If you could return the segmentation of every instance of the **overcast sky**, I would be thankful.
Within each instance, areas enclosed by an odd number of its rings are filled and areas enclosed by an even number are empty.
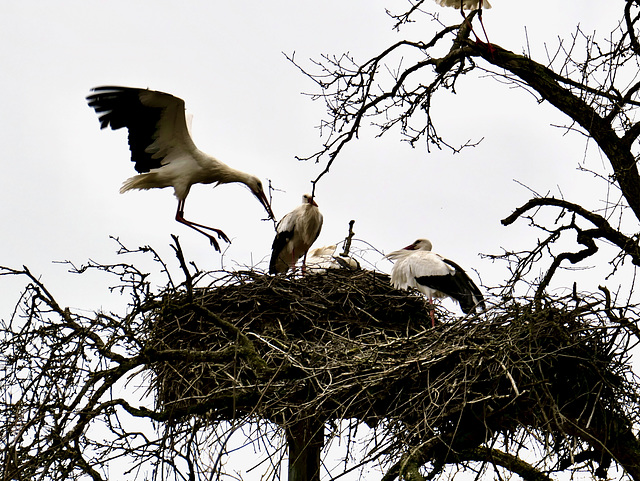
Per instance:
[[[273,208],[278,219],[297,205],[322,166],[294,160],[319,148],[320,141],[317,128],[325,107],[301,94],[315,88],[282,54],[295,52],[300,61],[348,51],[357,59],[367,59],[398,38],[424,39],[437,27],[426,20],[396,34],[384,8],[399,11],[406,2],[374,0],[309,2],[268,1],[226,2],[113,1],[15,1],[2,6],[0,20],[3,106],[0,129],[5,164],[0,184],[4,202],[1,264],[18,267],[25,264],[55,288],[63,304],[93,309],[106,302],[101,285],[95,293],[87,282],[65,274],[66,268],[51,261],[113,261],[117,246],[108,236],[115,236],[130,247],[149,244],[170,260],[170,233],[178,234],[187,256],[204,269],[258,264],[269,256],[274,231],[259,203],[242,186],[194,186],[185,206],[187,218],[223,229],[233,241],[222,257],[211,248],[204,237],[174,221],[176,202],[171,189],[118,194],[122,181],[135,173],[129,155],[125,131],[100,130],[96,115],[84,102],[91,87],[105,84],[153,88],[182,96],[193,117],[193,136],[198,147],[234,167],[253,173],[282,191],[274,194]],[[442,92],[438,108],[441,133],[453,144],[484,139],[480,146],[457,155],[445,150],[427,154],[424,143],[412,150],[394,131],[379,140],[370,133],[348,147],[319,185],[315,197],[326,219],[317,246],[343,240],[349,219],[355,219],[357,237],[386,252],[406,245],[418,237],[430,237],[436,251],[480,272],[483,282],[493,286],[506,277],[503,269],[477,257],[480,252],[491,253],[532,232],[522,223],[505,229],[498,221],[530,195],[515,179],[542,193],[562,191],[567,198],[578,202],[591,192],[573,179],[590,182],[588,176],[574,171],[580,162],[599,169],[598,152],[585,152],[585,139],[549,126],[566,120],[547,105],[538,105],[531,96],[486,78],[459,83],[457,96]],[[530,6],[497,0],[484,17],[491,41],[520,53],[525,46],[525,25],[532,53],[542,60],[546,43],[555,47],[557,36],[570,34],[578,21],[588,33],[598,26],[609,32],[622,2],[608,2],[606,12],[590,1],[570,2],[539,1]],[[460,22],[459,12],[432,5],[445,23]],[[9,306],[16,298],[3,288]],[[378,268],[390,268],[384,260]]]
[[[194,187],[186,203],[186,218],[223,229],[233,241],[222,256],[214,251],[203,236],[174,221],[176,202],[171,189],[118,194],[121,183],[135,173],[129,155],[125,131],[100,130],[97,118],[84,99],[92,87],[102,85],[144,86],[182,97],[194,117],[192,131],[196,146],[232,166],[271,181],[279,191],[274,193],[273,209],[278,219],[295,207],[323,166],[299,162],[293,157],[311,154],[321,146],[317,127],[325,107],[303,95],[315,87],[283,54],[296,52],[296,58],[310,67],[309,59],[348,51],[358,60],[366,60],[397,39],[428,39],[437,26],[427,20],[396,33],[384,9],[399,11],[407,6],[404,0],[368,0],[197,2],[110,0],[25,0],[0,6],[0,52],[2,105],[0,135],[3,154],[0,191],[3,198],[0,264],[18,268],[25,264],[43,279],[62,305],[82,309],[118,308],[124,303],[114,294],[107,293],[99,276],[82,277],[66,274],[67,267],[52,261],[70,260],[79,265],[89,259],[107,263],[137,258],[118,259],[112,235],[131,248],[150,244],[171,263],[170,234],[178,234],[187,258],[208,270],[258,264],[265,269],[274,233],[272,224],[264,221],[264,209],[245,188],[235,185]],[[419,237],[430,237],[436,251],[479,273],[484,284],[497,285],[508,276],[504,267],[480,258],[479,253],[499,253],[501,248],[524,247],[534,233],[523,221],[505,229],[499,222],[532,194],[520,184],[594,208],[606,197],[605,185],[576,170],[579,165],[603,172],[599,152],[586,146],[585,138],[551,126],[566,123],[566,118],[522,90],[510,89],[492,79],[475,77],[459,83],[456,96],[442,91],[437,110],[440,132],[452,144],[483,139],[479,146],[455,155],[446,150],[427,153],[423,142],[412,150],[394,131],[377,140],[370,131],[345,149],[330,173],[318,185],[315,197],[326,219],[317,246],[340,242],[345,236],[349,219],[355,219],[356,236],[385,252],[402,247]],[[521,54],[527,37],[534,60],[545,61],[545,44],[553,51],[559,36],[568,37],[579,22],[586,33],[596,29],[605,37],[621,16],[623,2],[586,0],[524,2],[492,0],[493,8],[483,15],[490,41]],[[5,278],[0,279],[0,315],[8,316],[19,296],[21,283]],[[459,12],[428,4],[444,23],[459,23]],[[585,278],[584,289],[594,290],[601,278],[592,282]],[[388,270],[391,264],[380,260],[378,268]]]

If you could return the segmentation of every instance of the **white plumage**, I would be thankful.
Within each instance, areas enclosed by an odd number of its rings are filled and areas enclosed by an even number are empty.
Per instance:
[[[391,274],[391,282],[393,286],[399,289],[403,289],[414,288],[430,298],[443,298],[448,296],[442,292],[427,286],[418,282],[417,279],[427,276],[439,276],[454,275],[455,269],[443,262],[438,254],[431,252],[432,245],[430,241],[426,239],[416,241],[419,250],[415,250],[410,246],[390,253],[386,257],[395,261]]]
[[[316,203],[311,195],[305,193],[302,197],[302,204],[284,216],[276,226],[276,234],[272,246],[272,253],[269,270],[270,274],[282,273],[293,267],[301,257],[306,256],[307,252],[320,233],[323,221],[323,217]],[[303,272],[306,264],[303,260]]]
[[[441,6],[458,8],[466,10],[475,10],[481,8],[490,9],[491,7],[490,3],[486,0],[435,0],[436,3]]]
[[[483,9],[490,9],[491,6],[488,0],[435,0],[436,3],[442,6],[449,7],[459,8],[462,16],[465,17],[464,10],[478,10],[478,17],[487,42],[488,47],[491,51],[493,48],[488,38],[482,18],[482,13]],[[476,37],[477,42],[481,42],[480,41],[469,23],[469,26]]]
[[[121,194],[131,189],[145,189],[173,187],[178,203],[176,220],[207,236],[218,252],[220,248],[214,237],[202,229],[214,232],[225,242],[231,242],[222,230],[189,221],[184,218],[184,203],[192,185],[197,183],[214,185],[239,182],[246,185],[262,204],[272,219],[273,215],[260,180],[254,176],[232,168],[198,149],[191,138],[183,100],[163,92],[135,88],[105,86],[92,89],[92,93],[87,98],[90,107],[94,108],[99,117],[102,129],[109,126],[114,130],[126,127],[129,132],[129,145],[135,168],[140,174],[126,180],[120,190]]]
[[[328,246],[319,247],[312,249],[310,249],[307,254],[306,263],[307,268],[311,273],[320,274],[326,272],[327,269],[338,268],[340,267],[334,259],[334,254],[337,247],[336,245],[330,245]]]
[[[432,245],[428,239],[419,239],[410,245],[402,249],[390,253],[386,257],[395,261],[391,274],[391,282],[394,287],[401,289],[415,288],[428,297],[431,303],[432,298],[451,297],[457,301],[465,314],[475,311],[477,306],[484,306],[484,298],[478,288],[458,264],[431,251]],[[432,323],[434,322],[432,312]]]
[[[312,249],[308,251],[306,259],[306,266],[309,272],[315,274],[323,274],[329,269],[343,269],[356,270],[360,268],[359,263],[354,258],[341,255],[334,255],[337,248],[336,244]]]

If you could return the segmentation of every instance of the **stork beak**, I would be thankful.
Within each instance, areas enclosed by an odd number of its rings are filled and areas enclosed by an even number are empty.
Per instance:
[[[314,206],[318,207],[318,205],[313,198],[310,198],[309,200],[309,204],[310,204]]]
[[[260,192],[255,196],[257,196],[262,205],[263,205],[269,216],[269,219],[275,220],[275,217],[268,201],[264,192]]]
[[[416,250],[416,244],[415,242],[403,248],[403,250]]]

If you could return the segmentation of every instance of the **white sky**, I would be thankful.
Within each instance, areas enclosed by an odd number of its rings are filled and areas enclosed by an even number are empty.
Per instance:
[[[383,8],[399,11],[405,1],[246,2],[70,1],[13,1],[0,7],[3,110],[0,133],[5,158],[0,187],[4,200],[0,264],[18,267],[25,264],[66,297],[60,303],[93,309],[106,302],[101,286],[90,297],[91,284],[65,274],[66,268],[51,261],[113,261],[116,247],[109,235],[119,237],[127,246],[151,245],[170,261],[170,233],[178,234],[187,256],[204,269],[218,269],[222,262],[203,236],[173,221],[176,204],[171,189],[117,194],[122,181],[135,173],[129,158],[125,131],[100,130],[96,115],[84,102],[91,87],[108,84],[154,88],[183,97],[192,115],[195,144],[230,165],[272,181],[279,190],[272,205],[278,219],[297,205],[322,166],[297,162],[293,156],[311,154],[321,145],[316,127],[325,108],[300,93],[315,88],[282,54],[295,52],[299,60],[348,51],[358,59],[368,58],[399,37],[426,38],[435,27],[425,21],[397,35]],[[440,100],[440,129],[453,144],[484,138],[480,146],[457,155],[437,150],[428,155],[423,144],[413,150],[393,132],[381,139],[366,135],[345,150],[328,176],[318,186],[316,197],[326,221],[316,246],[342,241],[350,219],[356,219],[356,235],[386,252],[406,245],[418,237],[430,237],[435,250],[482,274],[484,283],[494,285],[505,278],[505,271],[476,256],[532,235],[523,223],[505,229],[498,221],[530,196],[513,178],[539,191],[558,193],[558,184],[568,199],[579,202],[594,190],[581,188],[590,178],[575,172],[585,147],[583,139],[548,126],[566,120],[547,105],[540,106],[524,91],[509,90],[491,79],[460,82],[457,96],[443,92]],[[618,16],[612,2],[604,12],[595,2],[538,2],[533,6],[496,0],[484,17],[491,41],[518,52],[523,49],[526,25],[532,51],[542,54],[545,41],[555,46],[556,36],[571,33],[578,20],[587,32],[603,24],[605,34]],[[259,203],[241,186],[228,185],[213,189],[209,186],[195,186],[186,202],[186,218],[221,228],[234,240],[222,259],[226,268],[257,263],[268,257],[274,232]],[[458,12],[434,6],[445,23],[459,22]],[[586,167],[599,168],[598,155],[589,155]],[[83,291],[64,292],[66,287],[78,282]]]
[[[265,211],[247,190],[236,185],[194,187],[186,203],[186,218],[223,229],[233,241],[222,259],[201,235],[174,221],[176,202],[171,189],[118,194],[121,182],[135,173],[129,155],[125,131],[100,130],[97,118],[84,99],[92,86],[107,85],[146,87],[182,96],[193,116],[193,136],[198,147],[232,166],[272,181],[281,192],[275,192],[273,208],[278,219],[295,207],[323,166],[297,162],[293,156],[314,153],[321,145],[316,129],[325,107],[300,93],[315,88],[282,54],[295,52],[300,61],[348,51],[358,60],[368,59],[399,38],[428,39],[437,26],[424,21],[396,34],[384,8],[399,12],[407,3],[400,0],[326,0],[322,2],[271,0],[223,1],[27,0],[0,5],[0,50],[2,109],[0,116],[0,143],[2,147],[0,264],[18,268],[25,264],[43,279],[62,305],[85,309],[116,308],[125,302],[105,291],[103,278],[68,275],[66,266],[51,261],[120,262],[112,235],[131,248],[149,244],[171,263],[170,233],[178,234],[187,257],[206,270],[256,264],[266,267],[273,235],[273,224],[261,221]],[[479,258],[478,253],[500,253],[500,247],[523,248],[534,232],[522,222],[505,229],[499,222],[531,196],[514,178],[541,193],[552,192],[592,209],[607,195],[604,184],[576,171],[578,164],[602,172],[602,162],[595,148],[585,150],[585,139],[550,126],[567,121],[546,104],[538,105],[530,95],[485,78],[459,82],[456,96],[441,91],[438,108],[441,133],[453,144],[485,138],[479,146],[457,155],[437,150],[428,155],[423,144],[413,150],[392,131],[380,140],[366,134],[347,148],[317,188],[316,199],[326,219],[317,246],[339,242],[345,237],[348,221],[354,218],[357,237],[388,253],[421,237],[430,237],[436,251],[480,273],[485,284],[496,285],[507,277],[504,267]],[[544,43],[555,46],[558,36],[568,36],[579,22],[587,33],[597,29],[605,37],[621,16],[623,2],[586,0],[524,2],[492,0],[494,8],[485,12],[485,24],[491,41],[519,54],[525,48],[525,25],[533,56],[544,63]],[[0,278],[0,316],[9,315],[22,286],[14,280]],[[444,23],[459,23],[458,11],[432,6]],[[580,287],[593,291],[602,279],[578,278]],[[378,267],[387,271],[391,265],[382,260]]]

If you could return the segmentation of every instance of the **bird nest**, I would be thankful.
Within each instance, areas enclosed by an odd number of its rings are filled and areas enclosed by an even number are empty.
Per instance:
[[[233,273],[222,285],[165,298],[155,310],[148,345],[151,354],[158,405],[177,421],[196,415],[217,421],[249,417],[267,419],[283,425],[311,418],[327,421],[354,418],[373,426],[383,421],[403,444],[436,437],[450,448],[480,445],[494,433],[526,426],[552,433],[567,432],[567,420],[610,436],[617,433],[623,440],[629,430],[618,400],[627,366],[614,351],[595,309],[573,308],[562,302],[542,308],[512,303],[472,317],[458,318],[436,306],[436,327],[432,327],[428,301],[416,294],[391,288],[387,275],[370,271],[331,270],[323,274],[298,277],[261,275],[254,272]],[[464,434],[457,429],[463,422]]]
[[[326,376],[335,377],[332,382],[354,384],[346,389],[355,390],[358,383],[343,378],[369,369],[396,349],[395,343],[420,335],[431,323],[427,302],[423,297],[396,290],[390,286],[388,275],[370,271],[351,271],[334,269],[320,275],[309,275],[301,278],[259,275],[253,272],[233,273],[224,285],[169,299],[155,314],[149,346],[158,351],[169,350],[197,353],[204,362],[195,362],[190,358],[181,363],[168,362],[155,364],[159,403],[167,409],[192,412],[198,405],[216,419],[227,419],[246,414],[255,414],[272,419],[288,408],[299,409],[301,403],[308,403],[319,383],[329,382]]]

